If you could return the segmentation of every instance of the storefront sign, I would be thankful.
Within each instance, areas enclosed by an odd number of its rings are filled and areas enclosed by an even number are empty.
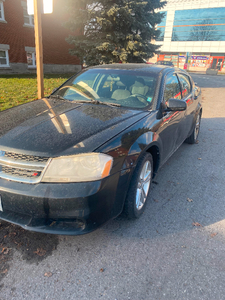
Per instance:
[[[192,59],[195,60],[209,60],[209,56],[192,56]]]

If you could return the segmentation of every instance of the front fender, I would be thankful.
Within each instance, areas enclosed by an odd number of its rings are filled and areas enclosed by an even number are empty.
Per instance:
[[[160,155],[162,147],[162,143],[161,139],[157,133],[155,132],[150,131],[145,133],[138,137],[136,141],[134,142],[130,148],[127,156],[125,159],[123,167],[124,168],[125,166],[130,164],[130,168],[132,166],[136,166],[138,160],[142,153],[149,152],[151,152],[152,147],[153,148],[157,148],[159,155],[158,159],[160,160]]]
[[[113,166],[111,171],[111,175],[116,173],[119,175],[117,187],[116,198],[115,208],[114,206],[113,215],[116,216],[122,211],[125,199],[135,167],[138,162],[139,157],[146,151],[150,152],[154,149],[153,153],[159,155],[162,148],[162,143],[160,138],[158,134],[156,133],[158,126],[159,121],[156,118],[156,113],[151,113],[140,120],[132,126],[123,131],[105,144],[95,150],[109,155],[113,157]],[[156,170],[159,163],[159,159],[156,164]],[[153,157],[154,160],[154,154]]]
[[[113,166],[111,170],[112,174],[124,170],[133,168],[136,164],[139,157],[142,152],[147,151],[152,147],[157,147],[160,153],[162,148],[162,143],[161,139],[157,133],[156,133],[159,125],[156,116],[156,112],[150,114],[142,119],[138,122],[129,128],[122,132],[109,142],[96,150],[112,156],[114,160]]]
[[[193,120],[193,121],[190,132],[189,131],[188,137],[191,135],[195,127],[196,120],[199,113],[201,113],[202,116],[202,106],[200,102],[199,102],[196,110],[195,113]]]

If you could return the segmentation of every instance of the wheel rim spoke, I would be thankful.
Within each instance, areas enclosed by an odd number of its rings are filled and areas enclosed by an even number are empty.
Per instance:
[[[136,207],[139,208],[141,200],[141,189],[139,188],[137,189],[136,198]]]
[[[143,199],[145,201],[147,197],[144,187],[143,186],[141,190]],[[143,202],[143,201],[142,200],[142,202]]]
[[[144,184],[150,181],[151,177],[151,171],[149,171],[147,176],[143,182]]]
[[[143,185],[143,189],[146,195],[148,194],[149,186],[150,188],[150,181],[149,181],[144,184]]]

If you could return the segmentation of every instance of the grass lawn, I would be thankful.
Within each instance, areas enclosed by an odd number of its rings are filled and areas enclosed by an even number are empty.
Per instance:
[[[37,81],[36,74],[27,74],[25,75],[18,74],[14,75],[0,75],[0,111],[37,99]],[[72,74],[48,74],[44,76],[45,97],[51,93],[53,89],[61,85],[65,80],[69,78]]]

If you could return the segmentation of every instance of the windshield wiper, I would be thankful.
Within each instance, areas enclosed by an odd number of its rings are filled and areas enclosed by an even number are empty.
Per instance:
[[[121,104],[107,102],[103,102],[98,100],[95,100],[90,98],[90,100],[71,100],[72,102],[79,103],[86,103],[97,104],[95,105],[101,104],[113,107],[113,106],[116,107],[121,107]]]
[[[94,104],[101,104],[110,106],[121,107],[121,104],[114,103],[108,102],[104,102],[97,100],[91,99],[91,101],[90,102]]]
[[[90,98],[89,99],[91,100],[71,100],[61,97],[63,96],[57,95],[51,95],[48,97],[52,98],[56,98],[57,99],[70,101],[78,103],[85,103],[100,104],[111,106],[117,107],[121,107],[121,104],[106,102],[104,102]]]

